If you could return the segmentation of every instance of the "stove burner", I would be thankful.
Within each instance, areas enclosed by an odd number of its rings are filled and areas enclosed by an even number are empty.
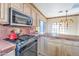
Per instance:
[[[19,56],[21,54],[23,47],[25,47],[29,45],[30,46],[32,46],[28,44],[32,44],[35,43],[33,41],[37,42],[35,40],[37,39],[33,38],[35,36],[25,35],[21,35],[23,36],[19,36],[16,40],[11,40],[7,38],[3,40],[5,40],[8,41],[14,44],[16,44],[16,50],[15,48],[16,54],[16,56]],[[32,38],[34,39],[31,39]],[[31,41],[32,42],[30,42],[30,41]],[[29,43],[28,43],[28,42],[29,42]]]

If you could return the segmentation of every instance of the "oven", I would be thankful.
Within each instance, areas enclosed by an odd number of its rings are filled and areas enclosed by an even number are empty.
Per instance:
[[[16,56],[37,56],[37,41],[36,37],[32,37],[34,38],[31,38],[26,41],[22,42],[18,44],[16,44]]]
[[[37,56],[37,40],[36,40],[32,42],[31,42],[22,48],[21,47],[21,51],[20,55],[23,56]]]
[[[37,38],[39,38],[35,36],[23,35],[24,36],[20,36],[17,40],[14,40],[14,41],[7,38],[8,39],[3,39],[10,42],[16,45],[15,54],[17,56],[37,56]]]

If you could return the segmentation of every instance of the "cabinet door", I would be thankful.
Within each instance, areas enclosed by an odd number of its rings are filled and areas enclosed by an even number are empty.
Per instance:
[[[72,51],[72,56],[79,56],[79,47],[73,46]]]
[[[29,16],[31,15],[31,9],[28,4],[24,4],[24,13]]]
[[[36,26],[36,16],[37,18],[36,13],[33,9],[32,11],[32,15],[33,21],[33,26]]]
[[[48,55],[51,56],[61,56],[61,44],[53,42],[52,43],[48,42]]]
[[[62,47],[62,43],[61,39],[51,38],[49,38],[48,43],[48,55],[55,56],[61,56],[61,53],[62,49],[61,51]]]
[[[3,19],[4,19],[5,11],[5,4],[3,3],[1,3],[1,5],[0,9],[1,13],[0,18]]]
[[[23,3],[11,3],[11,7],[14,8],[19,11],[21,12],[25,11],[24,10],[23,6],[24,8]]]
[[[62,50],[62,56],[72,56],[72,46],[68,45],[63,45]]]
[[[56,48],[56,43],[48,43],[48,55],[51,56],[56,56],[56,52],[57,46]]]
[[[72,52],[72,56],[79,56],[79,42],[78,41],[74,41],[73,44]]]
[[[38,39],[38,54],[45,56],[47,55],[46,50],[47,52],[47,44],[46,39],[48,38],[42,37]]]
[[[65,56],[72,56],[73,43],[73,41],[67,40],[63,40],[63,42],[62,46],[63,44],[62,49],[62,55]]]
[[[38,28],[40,24],[40,19],[41,21],[39,14],[37,13],[36,25]]]
[[[3,24],[8,23],[8,18],[9,20],[8,16],[9,12],[9,6],[11,6],[7,3],[1,3],[0,6],[0,23]]]

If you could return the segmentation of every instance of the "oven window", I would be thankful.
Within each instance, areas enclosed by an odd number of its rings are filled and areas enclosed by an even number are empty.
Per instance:
[[[37,54],[37,41],[33,41],[35,42],[32,42],[21,49],[21,56],[36,56]]]

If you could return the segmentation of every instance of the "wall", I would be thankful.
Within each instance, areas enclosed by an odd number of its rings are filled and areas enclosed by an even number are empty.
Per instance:
[[[12,26],[14,27],[10,26],[4,26],[0,25],[0,39],[6,38],[9,33],[10,35],[10,31],[13,29],[16,29],[17,28],[22,30],[22,35],[27,34],[34,34],[35,32],[35,27],[16,27]],[[31,33],[31,31],[32,31],[32,32]]]
[[[62,34],[66,34],[75,35],[79,35],[79,16],[69,16],[68,19],[72,19],[74,22],[73,23],[69,25],[69,27],[65,29],[64,33],[59,33]],[[48,25],[56,22],[60,22],[61,19],[63,19],[64,21],[65,17],[59,17],[57,18],[48,19],[47,23],[48,21],[47,25],[48,24]],[[47,26],[47,27],[48,27],[49,26]],[[48,29],[47,28],[47,30],[48,30]]]

